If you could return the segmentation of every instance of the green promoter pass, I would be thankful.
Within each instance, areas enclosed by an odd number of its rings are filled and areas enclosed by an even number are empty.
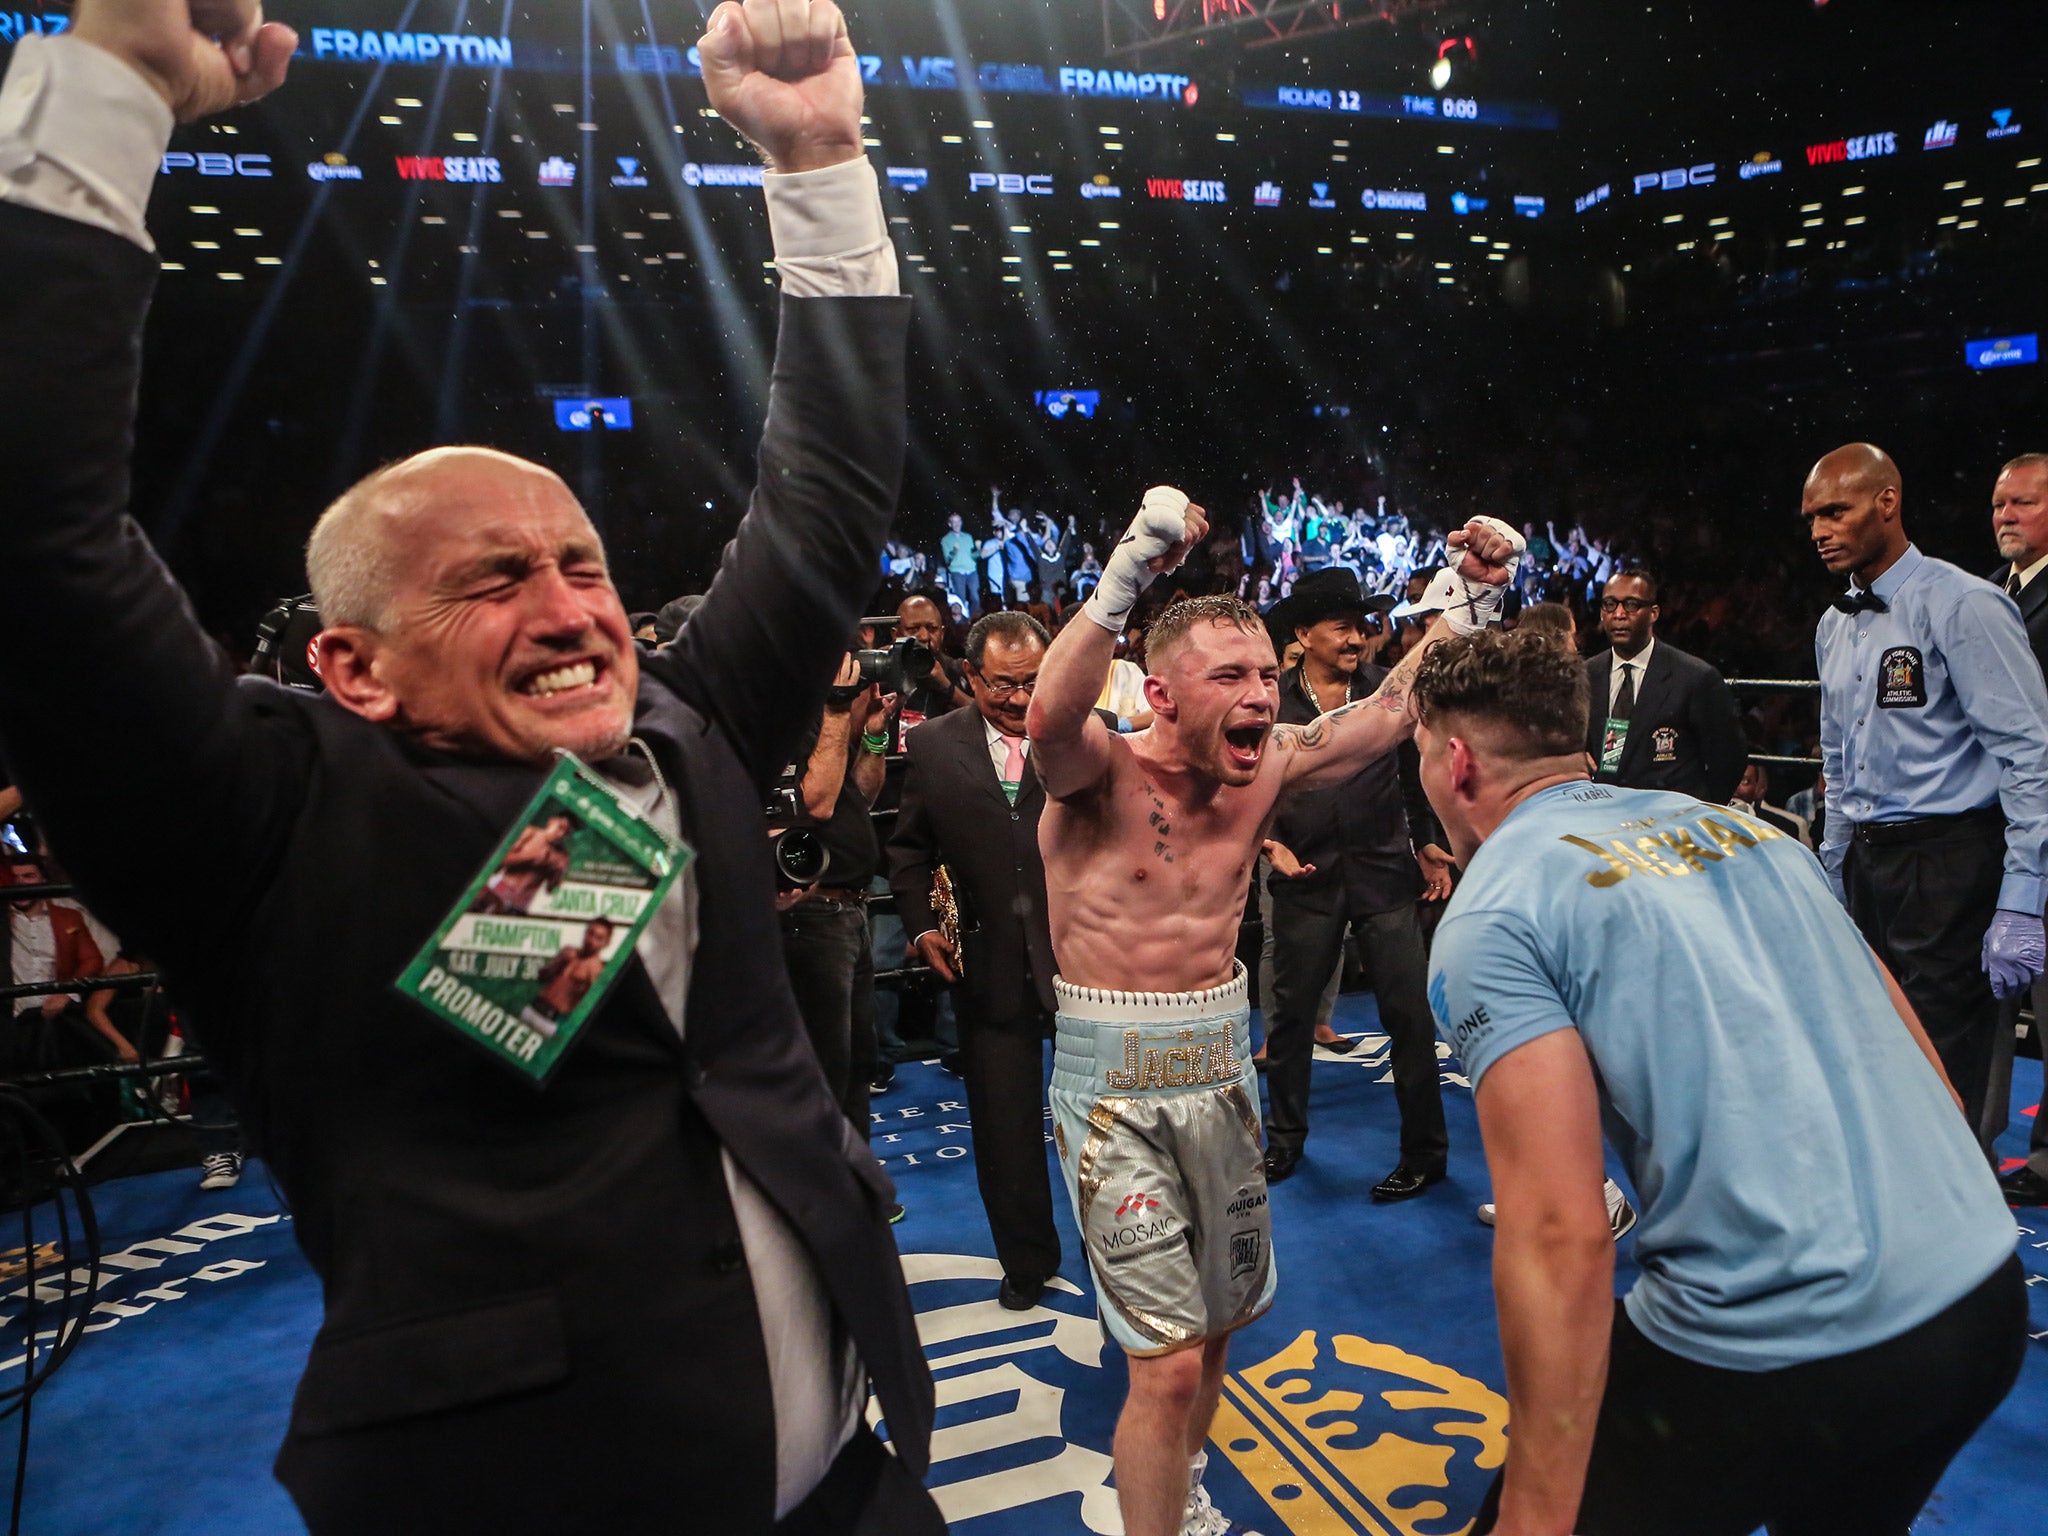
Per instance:
[[[533,799],[450,912],[396,982],[398,991],[536,1083],[544,1083],[610,989],[671,886],[695,855],[625,805],[614,791],[572,755],[564,752]]]

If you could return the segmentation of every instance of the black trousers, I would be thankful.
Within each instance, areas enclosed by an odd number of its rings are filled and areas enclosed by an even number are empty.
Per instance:
[[[1896,829],[1870,823],[1859,829],[1846,850],[1843,872],[1848,911],[1872,948],[1892,971],[1941,1059],[1973,1130],[1982,1124],[2000,1010],[1982,966],[1982,942],[1996,910],[2005,846],[2003,816],[1993,810],[1908,824]]]
[[[1041,1282],[1057,1272],[1061,1259],[1046,1142],[1043,1046],[1051,1023],[1035,997],[997,1000],[978,995],[971,981],[954,992],[959,1017],[960,1065],[967,1098],[978,1185],[997,1253],[1006,1275],[1022,1285]]]
[[[1765,1525],[1774,1536],[1904,1536],[1954,1456],[2005,1397],[2018,1375],[2027,1341],[2027,1288],[2016,1256],[1969,1294],[1923,1324],[1870,1348],[1779,1370],[1746,1373],[1701,1365],[1650,1344],[1616,1303],[1609,1371],[1575,1531],[1582,1536],[1743,1536]],[[1474,1533],[1492,1531],[1502,1486],[1498,1477],[1481,1507]]]
[[[868,1134],[870,1085],[876,1059],[872,972],[865,907],[835,898],[808,899],[781,916],[784,956],[799,1011],[832,1095],[862,1135]]]
[[[1440,1172],[1447,1162],[1448,1138],[1440,1086],[1434,1022],[1426,1000],[1426,956],[1413,902],[1385,912],[1353,914],[1344,909],[1340,892],[1285,896],[1276,891],[1271,904],[1274,929],[1273,1014],[1266,1027],[1268,1109],[1266,1128],[1269,1148],[1299,1155],[1306,1140],[1314,1029],[1319,1000],[1339,959],[1347,927],[1355,934],[1362,959],[1372,976],[1382,1024],[1387,1033],[1400,1122],[1400,1161],[1417,1171]]]
[[[943,1536],[947,1525],[928,1491],[888,1452],[870,1428],[863,1424],[809,1496],[775,1524],[774,1536]]]

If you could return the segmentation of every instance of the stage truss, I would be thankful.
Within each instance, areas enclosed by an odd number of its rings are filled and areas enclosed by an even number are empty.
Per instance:
[[[1103,0],[1104,42],[1108,56],[1132,58],[1184,43],[1228,42],[1247,49],[1299,42],[1318,36],[1372,25],[1389,25],[1445,9],[1451,0]]]

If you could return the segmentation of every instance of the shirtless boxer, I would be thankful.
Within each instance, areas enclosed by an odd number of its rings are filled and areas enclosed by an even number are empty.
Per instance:
[[[1050,800],[1040,825],[1060,1010],[1052,1097],[1058,1146],[1110,1335],[1129,1355],[1131,1388],[1113,1443],[1120,1504],[1129,1536],[1242,1531],[1212,1507],[1200,1484],[1231,1333],[1265,1311],[1275,1288],[1255,1075],[1249,1059],[1247,979],[1233,957],[1251,870],[1282,795],[1293,788],[1340,782],[1411,734],[1408,686],[1426,651],[1449,633],[1482,627],[1495,613],[1521,543],[1504,524],[1481,518],[1450,538],[1463,557],[1419,606],[1448,610],[1374,695],[1300,727],[1276,726],[1278,660],[1257,612],[1233,597],[1177,602],[1149,630],[1145,698],[1155,718],[1149,731],[1115,736],[1092,713],[1125,620],[1143,588],[1207,534],[1205,516],[1180,491],[1153,488],[1083,611],[1092,622],[1068,625],[1047,653],[1027,720],[1035,765]]]

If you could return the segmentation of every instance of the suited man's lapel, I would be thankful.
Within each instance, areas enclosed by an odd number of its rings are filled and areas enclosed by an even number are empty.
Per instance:
[[[2048,606],[2048,573],[2043,576],[2038,576],[2024,587],[2016,600],[2020,608],[2024,624],[2031,630]]]
[[[986,724],[978,710],[970,708],[959,712],[972,716],[972,728],[961,731],[957,741],[962,771],[970,782],[982,791],[990,795],[1007,810],[1011,807],[991,757],[986,737]],[[1030,782],[1032,775],[1027,756],[1026,782]]]
[[[1597,654],[1586,663],[1589,688],[1589,715],[1587,737],[1587,749],[1593,754],[1597,766],[1609,712],[1609,692],[1611,675],[1612,651],[1608,650]]]
[[[1646,762],[1655,723],[1669,704],[1675,682],[1674,667],[1667,645],[1659,644],[1653,650],[1639,680],[1631,715],[1631,724],[1617,776],[1625,779],[1629,773]]]

